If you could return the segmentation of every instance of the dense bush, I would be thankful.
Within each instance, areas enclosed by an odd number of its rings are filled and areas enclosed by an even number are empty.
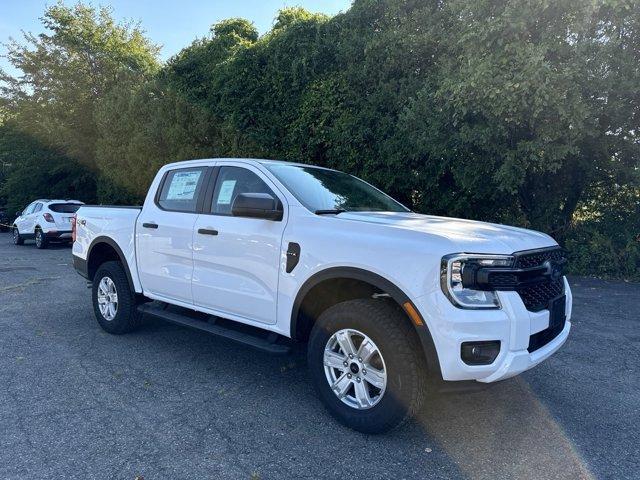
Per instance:
[[[335,167],[363,177],[418,211],[516,224],[549,232],[570,250],[573,272],[640,279],[640,195],[640,111],[640,4],[631,1],[605,0],[514,1],[498,0],[427,2],[423,0],[356,0],[349,11],[332,18],[295,8],[281,10],[271,30],[261,37],[247,20],[231,19],[213,25],[210,36],[197,40],[162,66],[155,61],[156,49],[135,26],[114,24],[107,11],[82,6],[49,8],[44,18],[53,35],[30,39],[30,45],[13,44],[8,58],[26,73],[22,80],[7,78],[3,96],[13,112],[10,121],[49,148],[85,165],[98,178],[96,195],[102,202],[141,201],[157,168],[166,162],[197,157],[250,156],[286,159]],[[9,198],[20,182],[7,179],[3,190]],[[44,55],[51,46],[70,55]],[[57,92],[43,105],[39,98]],[[102,68],[91,69],[97,60]]]
[[[594,187],[589,196],[591,200],[580,205],[564,245],[570,253],[570,265],[573,272],[580,273],[584,272],[603,277],[640,279],[640,189],[627,186],[604,187],[599,185]]]
[[[44,146],[9,123],[0,128],[0,165],[6,165],[10,173],[0,186],[0,198],[10,215],[22,209],[36,198],[78,198],[90,203],[95,201],[96,182],[95,177],[86,167],[63,153]]]

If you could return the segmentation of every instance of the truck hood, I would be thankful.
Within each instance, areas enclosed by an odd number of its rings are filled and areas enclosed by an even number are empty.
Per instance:
[[[425,215],[408,212],[344,212],[337,216],[342,220],[346,220],[378,224],[390,227],[422,233],[448,240],[455,246],[456,252],[477,253],[493,253],[506,254],[524,250],[554,246],[558,244],[551,237],[543,233],[522,228],[510,226],[463,219]]]

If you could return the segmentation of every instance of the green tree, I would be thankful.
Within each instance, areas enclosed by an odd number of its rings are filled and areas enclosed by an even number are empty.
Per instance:
[[[562,239],[570,227],[574,213],[591,185],[609,176],[627,176],[638,166],[638,89],[632,86],[640,84],[637,41],[640,12],[638,5],[630,2],[592,2],[588,1],[532,2],[488,1],[450,2],[447,6],[456,36],[445,39],[446,53],[438,62],[435,76],[411,100],[404,114],[400,128],[408,143],[405,155],[418,165],[418,173],[442,183],[447,194],[441,202],[442,188],[423,188],[420,209],[436,204],[437,210],[484,218],[505,219],[550,232]]]
[[[94,118],[95,101],[104,96],[113,86],[154,72],[158,66],[156,59],[158,48],[147,40],[138,25],[115,23],[108,8],[98,9],[79,3],[71,8],[59,3],[46,9],[42,21],[48,32],[39,35],[25,34],[22,43],[13,39],[8,45],[7,60],[22,73],[17,78],[3,74],[1,78],[3,82],[2,96],[9,101],[9,108],[16,113],[15,124],[28,135],[46,145],[51,145],[91,168],[95,167],[95,143],[98,135]]]
[[[130,200],[141,201],[157,169],[164,164],[171,161],[228,154],[227,140],[224,134],[224,126],[209,98],[214,95],[213,83],[220,66],[239,51],[248,47],[257,40],[258,34],[252,24],[242,19],[229,19],[215,24],[211,29],[211,37],[197,40],[169,60],[166,65],[151,78],[142,83],[121,82],[98,102],[95,116],[99,132],[97,144],[97,164],[107,182],[101,193],[101,197],[117,203]]]
[[[0,186],[0,198],[6,202],[7,211],[11,214],[22,209],[36,198],[72,198],[90,202],[95,202],[96,183],[95,175],[84,166],[64,154],[41,144],[10,121],[6,121],[0,127],[0,171],[6,172],[6,177]]]

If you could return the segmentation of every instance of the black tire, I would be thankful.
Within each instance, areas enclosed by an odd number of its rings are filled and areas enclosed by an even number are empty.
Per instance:
[[[35,231],[35,235],[34,236],[36,248],[41,249],[46,249],[48,245],[48,241],[46,237],[46,234],[40,229],[42,228],[37,227]]]
[[[137,298],[129,283],[126,273],[121,263],[117,261],[110,261],[102,264],[98,269],[93,279],[92,298],[94,310],[94,314],[100,326],[106,331],[112,334],[122,334],[130,332],[139,326],[141,322],[142,316],[137,309]],[[113,282],[117,296],[117,308],[114,318],[108,319],[104,316],[100,310],[98,299],[98,291],[100,283],[104,278],[108,278]]]
[[[358,299],[340,303],[324,311],[314,325],[310,336],[308,348],[308,362],[312,379],[321,400],[332,415],[342,424],[363,433],[383,433],[398,427],[418,412],[424,399],[428,379],[425,360],[415,332],[402,310],[394,303],[380,299]],[[363,333],[374,342],[383,358],[387,376],[386,388],[379,402],[368,409],[358,409],[344,403],[332,390],[326,375],[323,361],[325,348],[333,334],[344,329],[352,329]]]
[[[24,238],[21,236],[17,227],[13,227],[12,232],[13,241],[14,245],[23,245],[24,243]]]

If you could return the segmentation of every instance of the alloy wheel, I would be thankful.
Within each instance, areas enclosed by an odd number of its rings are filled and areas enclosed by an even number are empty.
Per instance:
[[[385,363],[380,350],[377,346],[366,334],[354,329],[343,329],[334,333],[329,339],[325,348],[323,360],[325,375],[330,388],[343,403],[355,409],[362,410],[371,408],[380,402],[385,392],[387,384],[387,375]]]
[[[103,277],[99,282],[97,294],[98,306],[101,314],[107,321],[111,321],[116,317],[118,306],[118,298],[115,284],[111,278],[107,277]]]

